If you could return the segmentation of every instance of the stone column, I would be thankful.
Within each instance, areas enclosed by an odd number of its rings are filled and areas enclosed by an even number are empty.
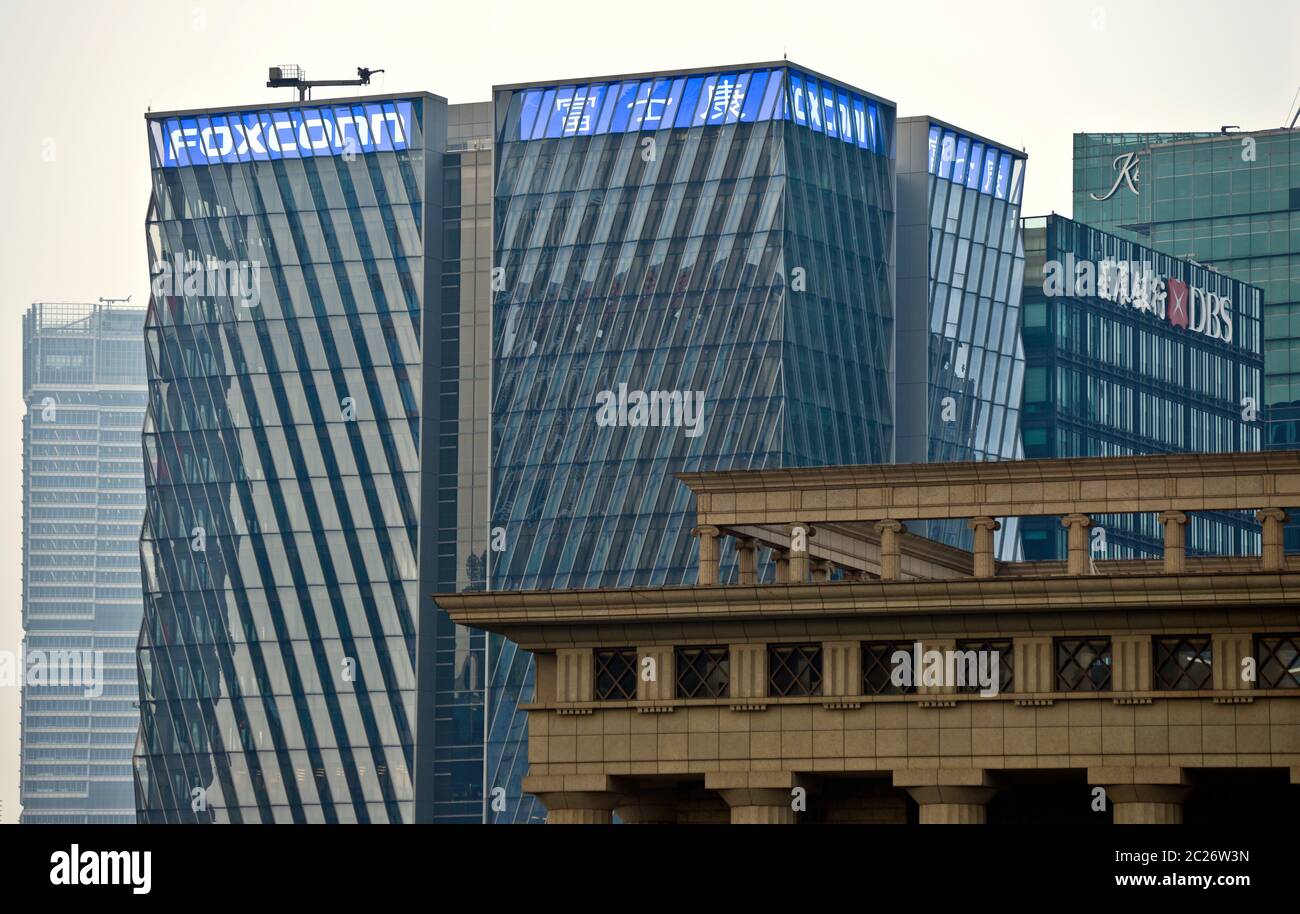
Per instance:
[[[1113,824],[1183,824],[1183,805],[1190,791],[1190,787],[1165,785],[1134,784],[1130,785],[1113,785],[1106,788],[1108,797],[1113,806]]]
[[[968,526],[974,531],[973,574],[974,578],[986,578],[993,577],[995,573],[994,546],[994,534],[1001,526],[999,521],[989,516],[980,516],[968,520]]]
[[[893,785],[906,789],[919,806],[919,824],[984,824],[986,820],[986,805],[997,792],[988,773],[985,769],[900,769],[893,772]]]
[[[897,520],[887,519],[881,521],[876,525],[880,535],[880,580],[898,580],[901,576],[901,556],[900,537],[906,530],[905,524]]]
[[[721,531],[716,526],[708,525],[702,525],[692,529],[692,535],[699,539],[699,565],[698,584],[702,586],[709,585],[716,585],[718,581],[719,558],[718,553],[718,537]]]
[[[1068,541],[1067,574],[1075,576],[1089,574],[1090,565],[1088,529],[1091,525],[1091,517],[1080,513],[1072,513],[1062,518],[1061,523],[1068,531]]]
[[[786,526],[785,531],[790,538],[788,579],[790,583],[804,584],[808,582],[809,567],[808,540],[813,534],[811,525],[803,523],[795,523]]]
[[[705,781],[706,788],[717,792],[730,807],[732,824],[796,824],[798,814],[795,807],[800,794],[795,791],[800,788],[805,801],[812,785],[809,779],[791,772],[777,771],[706,772]]]
[[[1283,528],[1288,518],[1287,512],[1279,508],[1265,508],[1256,512],[1256,517],[1263,524],[1261,566],[1263,571],[1281,571],[1285,566]]]
[[[547,809],[547,824],[612,824],[612,810],[621,799],[613,778],[603,775],[529,775],[522,780],[522,790],[538,798]]]
[[[992,787],[971,787],[943,785],[937,786],[908,788],[908,792],[919,805],[919,824],[985,824],[987,820],[986,807],[996,792]]]
[[[1164,526],[1163,571],[1169,574],[1180,574],[1186,570],[1186,526],[1189,518],[1185,512],[1174,510],[1159,513],[1159,520]]]
[[[773,556],[775,567],[775,579],[776,583],[789,583],[789,550],[777,548],[773,550]]]
[[[753,586],[757,581],[757,544],[755,539],[747,537],[742,537],[735,540],[738,563],[738,581],[739,585]]]
[[[1183,768],[1089,768],[1088,775],[1090,784],[1102,786],[1113,809],[1113,823],[1118,824],[1181,824],[1183,819],[1183,804],[1191,789]]]
[[[822,559],[815,559],[811,560],[812,578],[814,582],[822,583],[830,581],[831,564],[828,560]]]

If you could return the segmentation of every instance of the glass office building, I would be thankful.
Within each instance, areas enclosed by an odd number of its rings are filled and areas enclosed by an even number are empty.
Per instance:
[[[1074,217],[1133,239],[1173,256],[1192,259],[1264,290],[1263,337],[1264,373],[1262,417],[1267,424],[1264,447],[1293,448],[1300,446],[1300,128],[1247,132],[1184,134],[1075,134]],[[1132,185],[1121,177],[1129,155],[1140,172]],[[1300,547],[1300,529],[1288,530],[1288,547]]]
[[[1056,215],[1025,220],[1026,263],[1022,331],[1027,361],[1021,418],[1025,457],[1070,457],[1260,450],[1262,431],[1250,410],[1258,400],[1261,382],[1262,290],[1191,261],[1172,257],[1122,237]],[[1191,554],[1248,554],[1259,550],[1258,524],[1251,515],[1216,513],[1191,517],[1186,544]],[[1093,553],[1096,558],[1159,557],[1164,535],[1155,515],[1095,516],[1093,525],[1104,529],[1104,549],[1095,539]],[[1025,559],[1064,559],[1065,533],[1056,517],[1021,519]]]
[[[23,317],[23,396],[27,407],[23,422],[23,630],[20,781],[23,823],[134,823],[131,756],[138,724],[135,648],[142,612],[138,540],[144,503],[140,434],[146,402],[142,334],[144,309],[103,302],[95,304],[37,303]]]
[[[897,257],[897,462],[937,462],[1017,459],[1023,457],[1019,419],[1025,360],[1019,329],[1024,263],[1019,211],[1025,175],[1026,154],[930,117],[900,118],[897,131],[898,228]],[[971,531],[961,522],[933,522],[911,525],[916,532],[969,550],[973,542]],[[1014,561],[1019,540],[1017,519],[1012,518],[997,532],[997,555]]]
[[[675,471],[888,462],[893,456],[894,105],[785,62],[740,67],[501,87],[495,90],[496,167],[493,332],[492,528],[499,536],[488,573],[492,589],[580,588],[690,583],[694,577],[690,493],[673,478]],[[526,766],[519,697],[530,689],[526,662],[504,641],[491,656],[488,784],[506,790],[505,807],[492,820],[525,821],[542,813],[516,786]],[[731,554],[723,554],[723,580],[734,568]]]
[[[147,504],[140,549],[145,581],[145,619],[139,647],[142,722],[135,760],[138,815],[143,822],[341,822],[478,821],[482,804],[483,637],[450,626],[430,597],[436,591],[483,585],[486,532],[466,518],[485,514],[486,372],[487,291],[478,278],[487,258],[487,105],[451,117],[444,99],[422,94],[148,115],[153,184],[146,231],[154,285],[145,329],[150,401],[144,434]]]

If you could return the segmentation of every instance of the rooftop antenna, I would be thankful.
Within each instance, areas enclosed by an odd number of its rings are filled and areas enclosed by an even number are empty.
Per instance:
[[[125,304],[131,302],[131,296],[129,295],[124,298],[107,298],[101,296],[98,300],[100,304],[111,306],[115,304]]]
[[[295,64],[269,67],[267,87],[272,88],[290,87],[297,89],[299,102],[310,100],[312,88],[318,86],[342,86],[369,85],[372,75],[385,72],[383,69],[357,68],[357,78],[344,80],[307,80],[305,70]]]

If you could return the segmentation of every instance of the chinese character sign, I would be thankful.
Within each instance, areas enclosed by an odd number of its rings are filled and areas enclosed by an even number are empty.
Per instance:
[[[513,95],[509,110],[508,139],[531,140],[785,120],[878,154],[893,154],[886,135],[890,106],[790,68],[769,69],[659,77],[578,85],[522,89]]]

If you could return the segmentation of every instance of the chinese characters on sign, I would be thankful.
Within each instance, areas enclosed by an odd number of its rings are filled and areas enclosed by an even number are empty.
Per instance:
[[[928,169],[930,174],[994,197],[1019,204],[1022,187],[1023,168],[1014,155],[952,130],[932,124],[929,131],[928,144]]]
[[[785,120],[879,154],[892,152],[886,134],[887,114],[877,101],[790,68],[776,68],[734,72],[656,77],[611,82],[526,89],[519,92],[517,103],[511,107],[510,138],[523,140],[587,136],[665,129]]]
[[[1043,295],[1090,298],[1094,297],[1166,320],[1172,325],[1226,343],[1232,343],[1234,338],[1232,299],[1176,278],[1160,276],[1149,262],[1120,260],[1105,258],[1096,263],[1067,253],[1065,261],[1048,261],[1044,266]]]

